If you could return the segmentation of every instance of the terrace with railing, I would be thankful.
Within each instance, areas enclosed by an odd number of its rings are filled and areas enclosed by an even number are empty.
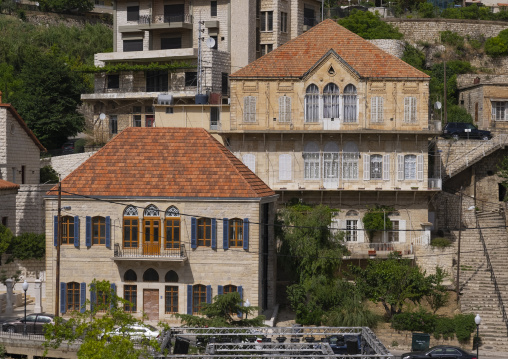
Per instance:
[[[147,260],[170,261],[184,261],[188,258],[184,244],[176,244],[170,248],[162,246],[158,243],[128,244],[130,245],[115,243],[114,246],[114,261],[129,260]]]

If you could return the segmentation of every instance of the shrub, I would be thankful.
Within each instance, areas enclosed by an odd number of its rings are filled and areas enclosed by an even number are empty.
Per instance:
[[[13,238],[7,252],[11,254],[6,262],[9,263],[17,259],[21,260],[34,259],[40,259],[44,258],[45,254],[45,234],[29,233],[25,233]]]
[[[438,237],[431,240],[431,246],[441,248],[445,248],[451,246],[451,241],[447,238],[442,237]]]
[[[433,335],[436,339],[440,339],[441,337],[446,340],[449,339],[453,339],[455,332],[455,323],[453,318],[443,317],[438,317],[436,320],[436,324]]]
[[[420,3],[418,7],[418,11],[419,15],[423,18],[432,18],[436,17],[436,10],[437,10],[432,4],[428,2],[423,2],[425,3]]]
[[[402,60],[412,66],[420,70],[423,70],[425,65],[425,54],[421,51],[416,48],[417,47],[412,46],[408,43],[407,43],[403,53]]]
[[[440,32],[441,42],[444,44],[446,44],[457,47],[463,47],[464,45],[464,37],[463,37],[456,33],[451,31],[442,31],[444,32]]]
[[[508,53],[508,46],[507,44],[502,38],[498,37],[495,37],[487,39],[485,46],[485,50],[486,54],[493,57],[497,57],[505,55]]]
[[[397,314],[393,317],[392,322],[392,327],[397,330],[404,330],[416,332],[420,332],[431,333],[434,331],[436,320],[436,316],[428,312],[420,307],[418,311],[409,313],[403,313]]]
[[[75,143],[74,148],[75,146],[74,151],[76,153],[83,153],[85,148],[86,142],[86,140],[84,139],[78,139]]]
[[[59,181],[59,177],[57,172],[53,169],[51,165],[43,166],[40,170],[40,183],[44,184],[47,183],[58,183]]]
[[[367,12],[361,11],[353,10],[347,18],[340,19],[338,23],[349,30],[366,39],[403,39],[403,34],[399,32],[397,28],[395,28],[389,24],[382,21],[380,17],[368,11]]]
[[[459,342],[466,342],[470,340],[471,333],[475,332],[476,326],[474,319],[474,314],[459,314],[454,316],[455,329],[455,333],[457,338]]]

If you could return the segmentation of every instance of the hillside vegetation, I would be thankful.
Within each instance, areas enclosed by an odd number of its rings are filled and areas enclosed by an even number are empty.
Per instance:
[[[82,130],[85,122],[83,116],[77,112],[80,102],[80,95],[91,90],[93,86],[93,75],[86,75],[76,70],[84,65],[93,65],[93,57],[95,53],[112,51],[113,34],[111,29],[101,24],[92,25],[88,24],[80,27],[34,25],[7,15],[0,15],[0,83],[0,89],[3,93],[3,102],[12,104],[46,148],[51,149],[60,147],[67,137],[75,135]]]

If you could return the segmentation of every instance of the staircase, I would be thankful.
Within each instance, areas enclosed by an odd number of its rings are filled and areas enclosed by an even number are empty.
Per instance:
[[[508,322],[503,319],[503,307],[508,308],[508,273],[506,269],[508,256],[508,237],[503,216],[499,211],[492,208],[494,210],[476,214],[477,223],[469,223],[469,227],[473,227],[477,224],[480,229],[469,229],[462,232],[461,247],[460,283],[461,287],[461,310],[465,313],[479,314],[482,319],[480,334],[483,343],[482,347],[486,350],[491,349],[502,351],[508,351]],[[493,270],[489,269],[489,260]],[[485,247],[488,252],[484,252]]]
[[[445,140],[441,139],[437,141],[437,146],[441,153],[441,159],[443,167],[443,178],[446,179],[454,176],[480,160],[484,157],[489,155],[498,149],[502,148],[508,144],[508,134],[497,134],[490,141],[467,140],[461,140],[457,141],[451,140]]]

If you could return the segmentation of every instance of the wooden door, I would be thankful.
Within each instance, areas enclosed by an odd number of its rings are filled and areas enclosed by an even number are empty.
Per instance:
[[[144,218],[144,238],[143,251],[143,255],[160,255],[160,219],[148,219]]]
[[[159,289],[144,289],[143,294],[143,312],[147,315],[149,320],[159,320]]]

